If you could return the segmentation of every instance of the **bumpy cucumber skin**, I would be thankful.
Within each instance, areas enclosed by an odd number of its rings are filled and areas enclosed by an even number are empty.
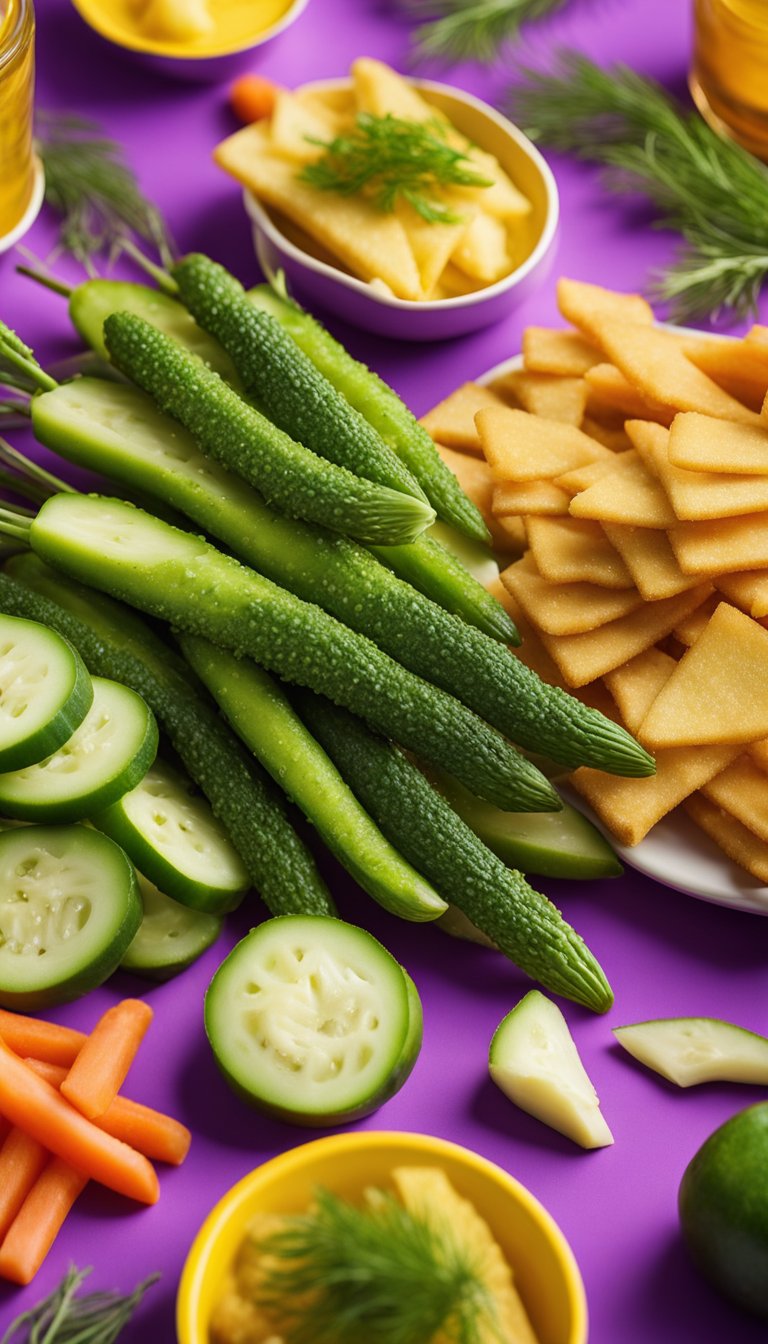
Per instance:
[[[0,611],[36,613],[37,618],[66,636],[79,650],[91,672],[122,681],[144,696],[191,777],[196,781],[229,834],[265,904],[273,914],[333,914],[335,908],[311,854],[290,823],[281,798],[274,785],[222,721],[216,709],[180,658],[164,645],[132,610],[124,609],[106,597],[60,579],[33,555],[22,555],[9,562],[9,573],[0,573]],[[227,909],[238,906],[240,897],[233,897]]]
[[[186,658],[218,703],[233,728],[316,829],[329,849],[368,894],[392,914],[418,922],[437,918],[445,909],[445,903],[411,865],[389,844],[292,707],[285,692],[273,678],[249,660],[239,660],[199,638],[185,636],[179,641]]]
[[[419,772],[400,752],[343,711],[319,698],[303,692],[294,694],[299,711],[380,827],[405,856],[416,862],[443,897],[464,913],[512,961],[547,988],[597,1012],[606,1012],[614,1000],[603,971],[585,944],[548,899],[530,887],[521,874],[506,867],[476,836]]]
[[[104,319],[115,311],[129,312],[144,318],[170,337],[181,343],[229,383],[239,389],[240,385],[235,366],[220,345],[198,326],[181,303],[162,291],[141,284],[97,278],[86,281],[75,289],[69,299],[69,314],[74,327],[92,349],[104,359],[109,359],[104,337]]]
[[[376,374],[351,356],[317,320],[291,300],[282,298],[268,286],[261,286],[248,292],[249,301],[274,317],[319,370],[397,453],[422,487],[439,517],[473,539],[487,542],[489,534],[479,511],[463,492],[457,480],[442,461],[431,438],[392,389]]]
[[[131,761],[115,776],[101,782],[97,789],[91,791],[88,795],[56,800],[20,797],[13,790],[12,771],[0,776],[0,809],[5,815],[14,819],[53,824],[73,823],[87,819],[93,812],[109,806],[138,785],[155,759],[159,743],[158,725],[153,712],[141,695],[130,688],[132,696],[136,696],[141,702],[141,710],[146,715],[143,736]],[[121,691],[121,700],[126,698]]]
[[[112,362],[154,399],[159,407],[186,427],[206,453],[253,484],[272,503],[290,517],[301,517],[366,542],[389,544],[412,542],[435,518],[430,506],[411,496],[367,481],[311,452],[275,426],[245,401],[226,383],[182,347],[142,319],[122,312],[108,316],[103,329]]]
[[[37,763],[51,755],[66,743],[85,718],[93,703],[93,688],[89,674],[77,650],[69,641],[65,642],[73,661],[73,677],[71,689],[65,703],[61,705],[53,720],[40,726],[36,732],[28,736],[21,742],[10,745],[0,752],[0,772],[15,771]]]
[[[126,855],[107,837],[80,826],[73,826],[61,829],[83,832],[87,844],[89,835],[96,836],[101,844],[109,846],[111,856],[118,867],[124,869],[128,898],[123,919],[110,946],[90,963],[87,976],[80,969],[51,987],[29,992],[16,992],[0,987],[0,1007],[24,1013],[42,1011],[78,999],[105,982],[117,970],[126,951],[136,934],[141,923],[143,911],[139,888],[135,872]],[[27,829],[31,832],[49,832],[57,828],[41,826]]]
[[[409,494],[426,502],[426,495],[396,453],[377,434],[366,419],[353,408],[269,314],[250,303],[242,286],[225,268],[201,254],[189,254],[171,269],[182,301],[202,328],[219,342],[234,363],[247,394],[253,397],[269,419],[292,437],[322,457],[369,480]]]
[[[471,791],[505,809],[535,811],[558,810],[562,803],[550,783],[502,737],[453,697],[408,672],[368,640],[202,541],[137,511],[144,527],[151,521],[153,537],[166,554],[153,562],[147,555],[109,557],[94,540],[87,521],[91,508],[95,520],[124,518],[127,528],[134,510],[123,502],[60,494],[46,501],[31,526],[30,537],[34,551],[55,567],[182,629],[255,661],[288,682],[308,686],[361,715],[378,730],[458,777]],[[69,513],[77,518],[78,537],[69,536]]]
[[[370,1115],[397,1094],[413,1071],[420,1052],[423,1038],[423,1015],[421,1002],[416,985],[404,967],[399,966],[405,985],[408,1013],[407,1025],[397,1060],[388,1077],[382,1085],[356,1106],[337,1111],[307,1111],[303,1113],[282,1107],[248,1090],[222,1060],[211,1033],[209,1009],[212,995],[216,992],[217,980],[227,965],[228,957],[214,975],[206,992],[204,1006],[204,1022],[206,1034],[220,1072],[237,1096],[251,1107],[284,1122],[301,1127],[331,1126],[350,1123]],[[244,939],[233,950],[232,955],[243,945]]]

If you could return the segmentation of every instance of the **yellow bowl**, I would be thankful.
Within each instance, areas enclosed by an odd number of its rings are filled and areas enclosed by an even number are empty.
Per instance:
[[[278,12],[263,25],[228,41],[214,34],[188,46],[146,37],[132,24],[122,19],[119,7],[100,0],[73,0],[73,4],[84,21],[104,39],[141,59],[144,64],[160,73],[195,79],[227,80],[251,65],[254,52],[296,21],[310,0],[292,0],[282,13]],[[258,14],[259,5],[255,3],[250,7]]]
[[[414,1134],[361,1132],[331,1136],[300,1146],[262,1165],[235,1185],[212,1210],[195,1239],[183,1268],[177,1300],[177,1344],[209,1344],[209,1324],[225,1275],[253,1217],[258,1213],[295,1213],[305,1210],[319,1185],[349,1199],[357,1198],[367,1185],[387,1185],[396,1165],[436,1165],[443,1169],[460,1194],[471,1201],[489,1225],[515,1273],[516,1282],[540,1344],[587,1344],[587,1311],[583,1283],[571,1249],[553,1219],[525,1187],[494,1164],[464,1148],[441,1139]]]

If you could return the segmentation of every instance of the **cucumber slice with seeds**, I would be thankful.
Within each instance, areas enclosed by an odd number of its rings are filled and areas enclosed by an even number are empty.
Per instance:
[[[142,698],[126,687],[102,678],[93,678],[94,702],[81,725],[57,751],[38,764],[0,775],[0,811],[15,819],[50,822],[70,822],[80,820],[109,805],[138,784],[153,761],[157,750],[158,732],[154,716]]]
[[[171,978],[191,965],[215,942],[221,931],[223,921],[220,917],[203,911],[190,909],[165,894],[141,874],[136,873],[143,907],[143,917],[139,928],[121,960],[121,968],[134,974],[157,981],[163,981]]]
[[[219,914],[232,909],[250,885],[248,874],[237,852],[203,796],[195,793],[189,780],[162,762],[155,762],[137,786],[106,810],[92,818],[94,824],[123,847],[138,869],[171,898],[194,909]]]
[[[18,770],[40,761],[64,744],[84,719],[92,703],[93,689],[89,675],[78,653],[64,638],[39,623],[2,614],[0,618],[0,771]]]
[[[214,976],[205,999],[205,1029],[218,1064],[230,1084],[246,1101],[285,1120],[308,1125],[342,1123],[371,1113],[401,1087],[414,1065],[421,1045],[421,1006],[414,984],[386,949],[362,929],[326,917],[286,916],[267,921],[252,931],[235,947]]]
[[[84,826],[22,827],[0,833],[0,1006],[25,1012],[39,1010],[77,998],[104,982],[117,968],[141,923],[142,909],[135,872],[125,854],[111,839]]]

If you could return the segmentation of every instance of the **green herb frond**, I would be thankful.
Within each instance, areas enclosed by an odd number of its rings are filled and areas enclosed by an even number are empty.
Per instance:
[[[35,358],[32,349],[23,343],[13,330],[0,319],[0,383],[19,392],[30,394],[39,389],[50,390],[56,386],[55,381],[47,375]]]
[[[73,1266],[50,1295],[14,1321],[0,1340],[0,1344],[114,1344],[150,1286],[156,1282],[160,1275],[151,1275],[128,1296],[112,1292],[98,1292],[77,1297],[79,1290],[92,1269],[79,1271]]]
[[[265,1257],[263,1285],[257,1305],[275,1317],[288,1344],[424,1344],[440,1332],[454,1344],[476,1344],[497,1328],[493,1303],[471,1256],[458,1244],[449,1227],[408,1211],[392,1196],[379,1191],[365,1208],[357,1208],[325,1190],[318,1190],[310,1212],[288,1219],[285,1228],[260,1242],[258,1248]]]
[[[542,17],[562,7],[566,0],[401,0],[405,11],[421,21],[414,33],[414,48],[416,57],[454,63],[464,61],[491,62],[505,44],[516,37],[522,24]]]
[[[155,246],[164,262],[170,265],[172,252],[169,236],[160,212],[142,193],[135,175],[124,159],[121,145],[102,136],[94,123],[76,116],[54,117],[41,114],[38,118],[37,149],[45,168],[45,200],[61,216],[60,245],[93,273],[93,257],[100,253],[110,252],[132,232]]]
[[[300,178],[317,189],[334,192],[343,196],[366,194],[382,212],[392,212],[399,198],[406,200],[429,223],[458,223],[462,217],[431,196],[435,189],[450,185],[485,187],[493,184],[472,168],[467,153],[450,145],[446,139],[446,127],[438,120],[420,123],[389,116],[380,117],[363,112],[357,116],[354,130],[331,141],[310,140],[326,150],[322,157],[302,170]]]
[[[510,92],[508,110],[534,140],[606,167],[605,183],[613,192],[644,194],[659,211],[659,226],[680,232],[686,243],[677,261],[654,279],[655,295],[670,304],[671,316],[684,320],[730,310],[742,317],[753,311],[768,268],[768,169],[735,143],[719,137],[695,112],[686,110],[656,84],[621,65],[604,71],[578,53],[560,53],[551,72],[525,71],[525,83]]]

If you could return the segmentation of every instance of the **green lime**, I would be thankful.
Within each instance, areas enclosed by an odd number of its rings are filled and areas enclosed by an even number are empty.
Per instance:
[[[683,1176],[679,1193],[679,1211],[684,1238],[698,1268],[719,1291],[745,1309],[768,1319],[768,1103],[760,1103],[740,1112],[715,1131],[694,1156]]]

